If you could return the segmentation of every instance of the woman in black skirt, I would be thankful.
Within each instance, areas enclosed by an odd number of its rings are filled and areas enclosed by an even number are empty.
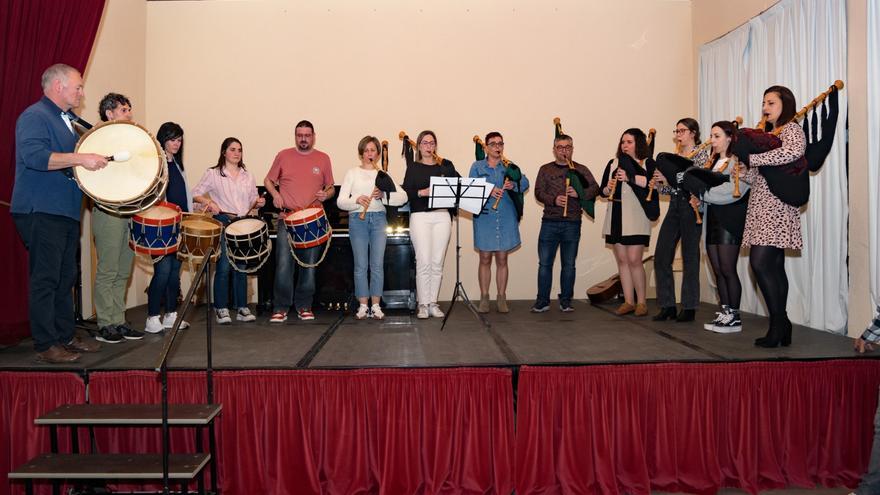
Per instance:
[[[730,176],[730,181],[706,191],[701,201],[706,205],[705,220],[707,253],[715,276],[721,307],[714,320],[705,324],[704,329],[720,333],[732,333],[741,331],[741,321],[739,311],[742,289],[737,270],[737,266],[744,228],[748,199],[749,185],[737,178],[745,173],[745,168],[731,152],[732,143],[736,138],[736,129],[733,123],[724,120],[713,124],[711,131],[712,154],[704,164],[694,163]],[[692,202],[697,202],[697,198],[692,198]]]

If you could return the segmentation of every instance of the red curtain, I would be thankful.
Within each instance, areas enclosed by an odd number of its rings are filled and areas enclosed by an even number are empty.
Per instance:
[[[43,71],[53,63],[65,63],[83,71],[91,51],[104,7],[104,0],[59,1],[55,0],[5,0],[0,3],[0,275],[0,314],[4,315],[0,322],[0,345],[14,343],[29,335],[27,312],[27,254],[11,219],[9,208],[15,173],[14,144],[15,123],[20,113],[41,96],[40,78]]]
[[[56,372],[0,372],[0,495],[17,494],[24,493],[23,484],[19,483],[10,484],[7,476],[8,472],[18,467],[34,456],[51,452],[48,427],[34,425],[34,419],[61,405],[83,403],[85,399],[85,387],[83,381],[76,374]],[[58,428],[59,446],[61,452],[71,452],[69,429]],[[51,486],[46,483],[36,483],[37,493],[51,494]],[[81,435],[80,442],[85,447],[84,440]]]
[[[261,371],[219,372],[215,374],[215,400],[223,404],[223,415],[218,421],[218,449],[221,489],[228,494],[271,493],[275,494],[424,493],[510,493],[513,488],[513,422],[511,374],[508,370],[480,369],[313,371]],[[91,402],[158,402],[160,389],[154,373],[144,372],[92,373],[90,383]],[[160,440],[158,430],[100,431],[97,437],[100,451],[157,452]],[[204,373],[174,372],[168,388],[172,401],[204,402]],[[192,432],[177,431],[172,441],[174,449],[193,449]]]
[[[870,453],[880,377],[880,364],[872,360],[722,364],[676,364],[550,368],[523,367],[519,374],[516,453],[517,494],[596,493],[624,493],[647,494],[651,491],[713,493],[722,487],[736,487],[750,492],[787,486],[855,486],[865,468]]]

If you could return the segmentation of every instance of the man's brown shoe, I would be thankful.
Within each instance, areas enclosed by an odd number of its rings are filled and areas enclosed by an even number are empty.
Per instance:
[[[64,345],[65,349],[72,352],[96,352],[100,350],[101,346],[98,342],[90,340],[83,340],[78,336],[74,336],[70,342]]]
[[[36,354],[37,361],[45,363],[56,364],[72,363],[76,361],[80,358],[80,354],[68,351],[62,347],[57,345],[51,347],[47,350]]]

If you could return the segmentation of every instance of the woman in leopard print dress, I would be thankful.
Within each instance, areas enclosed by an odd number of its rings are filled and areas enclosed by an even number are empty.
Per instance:
[[[765,347],[788,346],[791,341],[791,325],[786,312],[788,289],[788,280],[784,269],[785,249],[801,249],[803,245],[801,234],[800,215],[798,208],[785,203],[772,193],[758,167],[782,166],[800,159],[805,154],[806,140],[803,130],[793,119],[797,111],[794,96],[788,88],[781,86],[772,86],[764,92],[762,111],[767,121],[767,132],[778,126],[782,126],[780,147],[767,152],[740,157],[751,167],[743,179],[751,185],[742,246],[750,246],[750,264],[768,308],[770,319],[770,328],[766,336],[756,340],[755,345]]]

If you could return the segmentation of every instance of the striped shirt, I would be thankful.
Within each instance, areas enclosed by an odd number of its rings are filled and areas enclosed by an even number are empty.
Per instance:
[[[211,198],[219,207],[221,212],[228,213],[238,216],[245,216],[251,209],[257,198],[257,192],[255,180],[251,174],[245,169],[239,169],[238,177],[220,176],[220,168],[208,168],[199,182],[193,190],[193,197],[209,194]]]

